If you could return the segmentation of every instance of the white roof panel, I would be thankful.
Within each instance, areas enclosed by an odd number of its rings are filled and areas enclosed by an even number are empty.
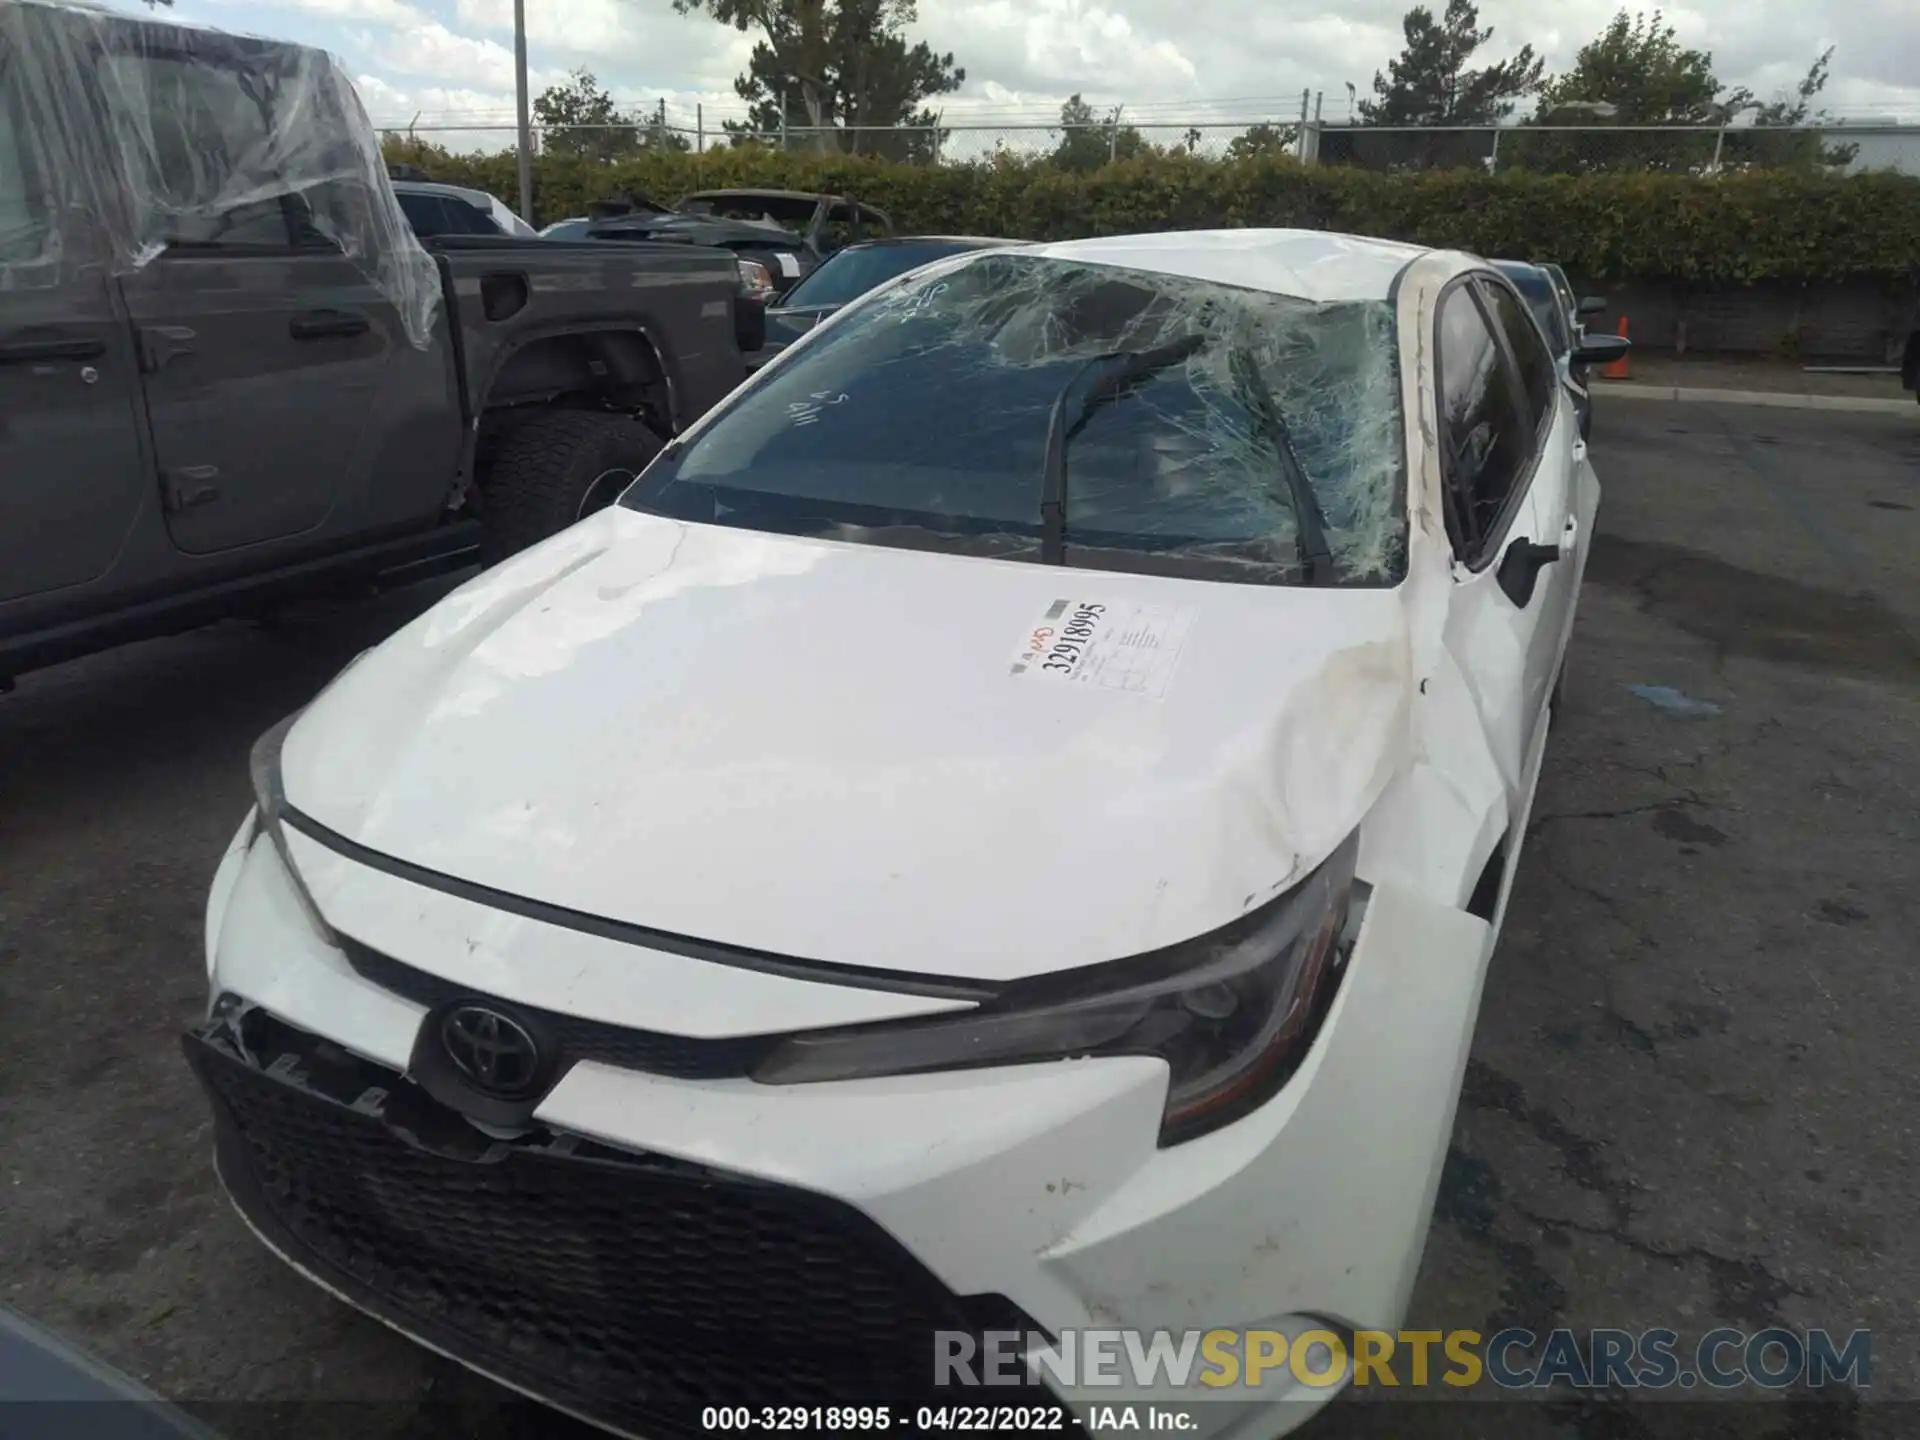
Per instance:
[[[1281,229],[1232,229],[1204,231],[1176,231],[1105,237],[1033,246],[1030,253],[1164,273],[1263,290],[1318,302],[1384,300],[1396,275],[1427,248],[1387,240],[1317,231]]]

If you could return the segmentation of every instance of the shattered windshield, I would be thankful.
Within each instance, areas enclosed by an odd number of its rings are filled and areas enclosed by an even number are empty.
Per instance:
[[[1297,583],[1307,576],[1296,496],[1311,500],[1306,542],[1324,541],[1333,566],[1318,582],[1383,582],[1397,577],[1404,531],[1404,456],[1395,329],[1390,301],[1317,303],[1217,283],[1024,254],[991,254],[884,290],[852,306],[753,386],[680,452],[665,458],[622,501],[629,507],[684,520],[840,540],[1041,561],[1047,440],[1060,399],[1104,356],[1183,350],[1084,409],[1066,442],[1063,505],[1066,565],[1259,583]]]

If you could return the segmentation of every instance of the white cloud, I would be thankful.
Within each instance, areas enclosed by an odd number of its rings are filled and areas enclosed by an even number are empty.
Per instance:
[[[1074,91],[1100,109],[1121,103],[1129,120],[1144,126],[1296,116],[1302,90],[1324,91],[1327,118],[1346,119],[1348,81],[1363,99],[1400,44],[1404,0],[1078,0],[922,0],[915,36],[953,55],[969,76],[963,91],[937,100],[950,124],[1045,124]],[[345,50],[381,119],[427,109],[437,119],[512,120],[511,0],[181,0],[246,29]],[[1912,23],[1913,0],[1853,0],[1848,6],[1813,6],[1802,0],[1690,0],[1665,12],[1685,43],[1711,48],[1720,77],[1769,99],[1794,85],[1823,46],[1836,43],[1832,80],[1819,102],[1840,113],[1920,115],[1920,26]],[[731,83],[746,67],[755,40],[700,13],[676,16],[667,0],[528,0],[534,93],[579,67],[591,70],[621,102],[637,107],[666,98],[672,118],[690,127],[699,104],[710,132],[745,113]],[[1530,42],[1557,69],[1607,24],[1623,0],[1480,0],[1481,23],[1495,29],[1485,57],[1499,59]],[[1010,133],[1008,143],[1044,145],[1044,136]]]

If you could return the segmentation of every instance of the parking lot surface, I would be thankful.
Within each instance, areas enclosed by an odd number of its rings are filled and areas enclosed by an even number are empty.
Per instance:
[[[1920,845],[1920,418],[1602,399],[1593,446],[1604,494],[1567,680],[1500,949],[1494,959],[1411,1324],[1431,1329],[1808,1327],[1875,1331],[1872,1401],[1918,1400],[1920,1109],[1914,1103],[1916,845]],[[245,754],[253,738],[432,596],[408,595],[268,629],[233,623],[27,676],[0,707],[0,1297],[239,1436],[548,1435],[568,1427],[346,1309],[284,1268],[255,1243],[215,1191],[205,1113],[175,1038],[203,1007],[202,904],[216,858],[250,803]],[[1731,1433],[1833,1437],[1881,1433],[1875,1403],[1745,1408]],[[1638,1440],[1658,1406],[1501,1407],[1527,1433]],[[1303,1434],[1376,1431],[1379,1407],[1347,1404]]]

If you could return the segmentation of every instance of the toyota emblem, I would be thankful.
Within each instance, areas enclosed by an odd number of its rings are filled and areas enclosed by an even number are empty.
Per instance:
[[[498,1011],[475,1003],[452,1008],[442,1019],[440,1029],[442,1045],[455,1068],[477,1088],[496,1097],[509,1098],[523,1094],[534,1082],[542,1060],[536,1040],[520,1022]]]

